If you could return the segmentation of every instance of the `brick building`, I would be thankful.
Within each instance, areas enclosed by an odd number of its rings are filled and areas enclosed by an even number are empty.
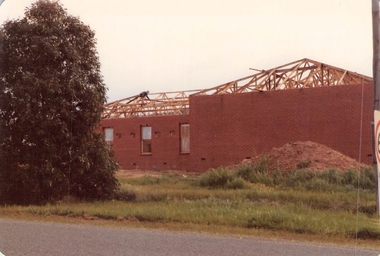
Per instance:
[[[290,141],[307,140],[323,144],[362,162],[371,163],[372,159],[371,124],[373,117],[373,82],[371,78],[308,59],[303,59],[273,69],[260,71],[250,76],[208,89],[182,92],[151,94],[144,92],[138,95],[107,104],[101,124],[107,141],[115,152],[115,157],[123,169],[144,169],[169,170],[173,169],[203,172],[210,168],[234,164],[275,147],[279,147]]]

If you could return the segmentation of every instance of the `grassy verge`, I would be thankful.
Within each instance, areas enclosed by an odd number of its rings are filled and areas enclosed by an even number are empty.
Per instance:
[[[121,192],[118,199],[101,202],[76,202],[71,199],[53,205],[37,206],[5,206],[0,208],[2,215],[21,214],[29,216],[60,216],[77,217],[70,219],[91,220],[98,221],[103,220],[123,226],[125,225],[153,227],[161,227],[188,230],[248,235],[271,234],[267,236],[275,237],[279,234],[286,234],[286,238],[341,243],[358,243],[371,247],[380,248],[380,222],[376,216],[374,178],[369,170],[358,172],[351,170],[343,173],[332,170],[317,173],[309,171],[296,171],[284,174],[277,172],[269,172],[262,163],[261,167],[253,166],[245,166],[235,170],[217,169],[200,176],[175,176],[170,174],[159,177],[120,178]]]

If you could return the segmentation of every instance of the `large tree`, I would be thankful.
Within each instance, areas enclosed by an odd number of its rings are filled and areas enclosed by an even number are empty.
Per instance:
[[[68,194],[79,198],[96,199],[106,198],[114,195],[118,188],[118,183],[114,175],[117,166],[102,136],[97,131],[106,98],[106,89],[100,71],[100,64],[96,48],[96,41],[93,31],[76,17],[70,16],[58,1],[39,0],[26,9],[24,18],[6,21],[0,28],[0,199],[4,202],[26,204],[58,200]]]

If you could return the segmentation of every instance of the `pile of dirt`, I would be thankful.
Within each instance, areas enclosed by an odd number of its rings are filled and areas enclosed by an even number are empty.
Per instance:
[[[269,162],[270,170],[280,169],[286,171],[298,169],[304,169],[323,170],[331,168],[344,171],[350,168],[358,168],[366,166],[347,156],[324,145],[308,141],[298,141],[296,142],[288,143],[281,147],[277,148],[273,148],[268,152],[263,155],[255,157],[251,159],[246,159],[242,161],[242,164],[251,164],[259,160],[264,156]]]

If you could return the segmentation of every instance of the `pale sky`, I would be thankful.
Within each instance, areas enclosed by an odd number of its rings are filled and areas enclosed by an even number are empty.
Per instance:
[[[135,95],[146,90],[152,92],[167,92],[209,88],[253,74],[249,68],[268,69],[304,58],[308,58],[372,77],[372,33],[371,0],[365,0],[241,0],[138,0],[110,0],[106,1],[82,0],[60,0],[69,14],[78,17],[96,33],[102,74],[109,90],[107,94],[109,102]],[[5,0],[0,8],[0,24],[9,19],[22,18],[26,7],[30,7],[34,0]]]

